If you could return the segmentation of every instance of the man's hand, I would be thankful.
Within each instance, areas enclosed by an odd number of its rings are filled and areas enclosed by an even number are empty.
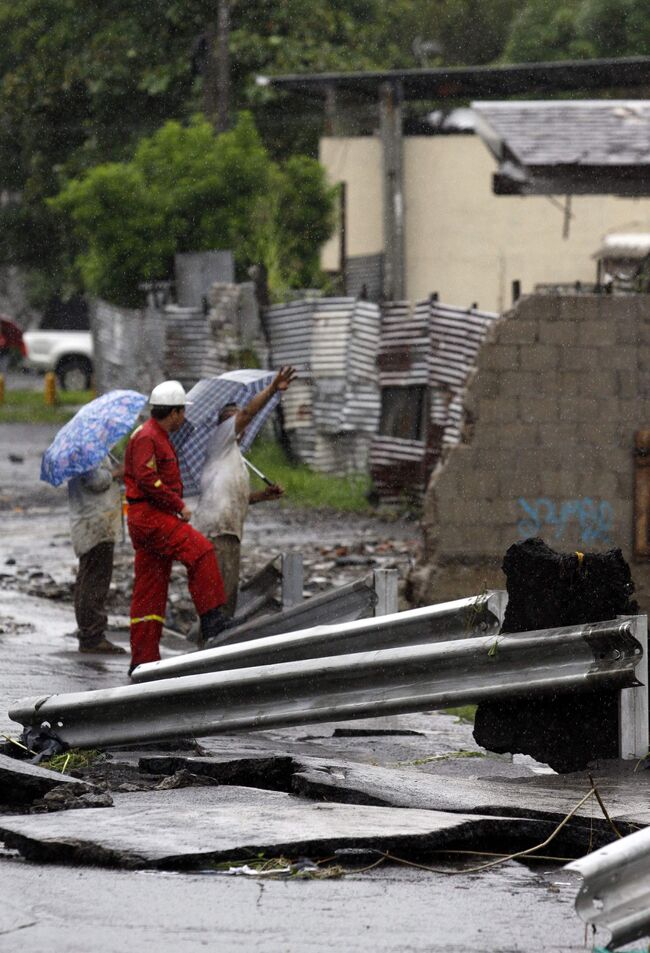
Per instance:
[[[117,481],[121,480],[124,476],[125,469],[123,463],[117,465],[112,469],[112,473],[113,479]]]
[[[185,505],[179,515],[181,520],[185,522],[189,522],[192,514],[190,509]]]
[[[275,483],[262,490],[252,492],[249,497],[249,503],[254,504],[273,499],[276,499],[283,495],[284,489]]]
[[[297,375],[297,371],[291,366],[283,366],[276,375],[272,383],[272,388],[274,393],[278,391],[286,391]]]

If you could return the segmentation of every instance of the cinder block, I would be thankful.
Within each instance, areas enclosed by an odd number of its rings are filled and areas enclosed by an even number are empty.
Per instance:
[[[592,372],[585,372],[580,375],[580,395],[581,397],[612,401],[619,396],[619,375],[623,372],[618,372],[611,370],[597,369]]]
[[[508,423],[518,419],[518,407],[516,401],[503,398],[483,398],[477,402],[475,413],[477,424],[477,435],[486,424],[498,423],[496,424]]]
[[[641,348],[638,349],[631,345],[618,344],[612,347],[604,347],[598,349],[598,360],[599,366],[606,369],[623,370],[629,370],[637,367],[637,363],[641,361]],[[644,348],[647,363],[650,367],[650,348]]]
[[[523,320],[517,317],[511,317],[500,324],[495,330],[495,346],[512,345],[526,345],[533,344],[538,341],[539,326],[537,320]]]
[[[633,400],[638,396],[639,390],[639,377],[636,366],[630,368],[625,370],[609,371],[602,371],[603,374],[613,373],[616,377],[616,393],[620,400]]]
[[[501,396],[501,379],[503,371],[485,370],[479,369],[472,381],[472,388],[476,398],[486,397],[489,398],[495,398]]]
[[[574,422],[581,422],[585,420],[597,418],[599,401],[594,398],[575,397],[568,397],[559,402],[559,417],[560,421]]]
[[[520,497],[535,497],[541,494],[542,488],[543,470],[521,472],[509,467],[499,472],[499,496],[502,500],[509,501],[516,500]]]
[[[608,501],[617,497],[618,493],[618,482],[616,474],[611,471],[588,471],[584,470],[580,472],[579,489],[579,495],[583,497],[589,497],[595,499]]]
[[[544,471],[542,474],[542,491],[541,496],[549,496],[561,499],[568,499],[576,497],[578,493],[580,474],[571,469],[563,469],[554,471]]]
[[[584,373],[571,370],[561,370],[558,375],[558,385],[557,390],[558,398],[561,400],[567,397],[578,397],[581,393],[581,386]]]
[[[557,395],[545,396],[533,396],[533,393],[518,397],[519,415],[522,421],[529,424],[534,423],[543,423],[555,421],[559,418],[560,402]]]
[[[642,343],[640,329],[638,321],[634,318],[624,318],[616,321],[616,343],[626,345],[638,345]]]
[[[486,346],[482,349],[479,360],[478,365],[481,370],[492,370],[497,371],[518,369],[521,363],[520,356],[521,345],[494,343]]]
[[[540,323],[539,332],[539,343],[549,345],[573,345],[578,343],[577,326],[568,322],[547,322],[545,323]]]
[[[577,346],[567,346],[561,349],[560,368],[565,371],[579,372],[596,370],[599,366],[599,352],[597,348],[593,348]]]
[[[558,311],[562,320],[568,323],[579,323],[581,324],[590,323],[599,317],[599,297],[588,295],[564,295],[560,298]]]
[[[497,448],[514,448],[520,450],[527,448],[535,448],[537,444],[537,436],[535,428],[520,422],[504,423],[500,426],[492,425],[490,432],[482,437],[482,446],[490,444]]]
[[[542,383],[540,380],[540,375],[530,371],[502,371],[500,377],[500,393],[503,397],[510,398],[515,398],[529,394],[540,393]]]
[[[521,366],[524,371],[540,371],[544,372],[557,369],[560,363],[560,357],[561,349],[555,346],[538,343],[527,347],[522,347]]]
[[[460,492],[464,499],[478,499],[493,500],[498,496],[499,490],[499,478],[498,471],[494,470],[490,470],[476,471],[472,470],[463,474],[460,484]]]
[[[586,322],[581,323],[578,329],[578,340],[579,344],[592,347],[597,347],[614,346],[617,342],[616,322],[609,320],[591,320]]]
[[[554,448],[558,445],[562,447],[577,442],[579,430],[579,425],[574,422],[567,422],[561,423],[557,422],[555,423],[541,423],[537,427],[538,444],[540,448]]]

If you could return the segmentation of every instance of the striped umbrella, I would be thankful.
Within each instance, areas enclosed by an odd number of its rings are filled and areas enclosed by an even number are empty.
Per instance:
[[[184,425],[170,437],[178,456],[185,492],[189,495],[199,492],[201,473],[206,460],[207,446],[211,434],[217,423],[220,411],[226,404],[235,403],[242,408],[257,394],[266,388],[274,379],[275,373],[268,370],[242,369],[199,381],[188,393],[187,398],[192,403],[187,406]],[[248,450],[255,438],[277,406],[281,396],[278,392],[253,419],[242,434],[239,445],[242,451]]]

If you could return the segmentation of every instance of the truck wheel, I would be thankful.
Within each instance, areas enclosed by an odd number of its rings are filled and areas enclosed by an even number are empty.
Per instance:
[[[61,389],[67,391],[80,391],[90,389],[92,378],[92,363],[86,358],[82,356],[69,356],[61,359],[56,368],[56,373]]]

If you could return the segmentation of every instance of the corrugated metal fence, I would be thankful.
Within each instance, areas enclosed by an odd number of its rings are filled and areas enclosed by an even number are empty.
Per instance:
[[[265,314],[265,323],[269,339],[272,366],[291,364],[298,369],[298,379],[285,395],[283,402],[284,424],[293,449],[302,460],[319,471],[342,474],[366,470],[370,443],[378,425],[380,403],[375,364],[379,344],[380,312],[376,304],[351,297],[334,298],[310,298],[270,307]]]

